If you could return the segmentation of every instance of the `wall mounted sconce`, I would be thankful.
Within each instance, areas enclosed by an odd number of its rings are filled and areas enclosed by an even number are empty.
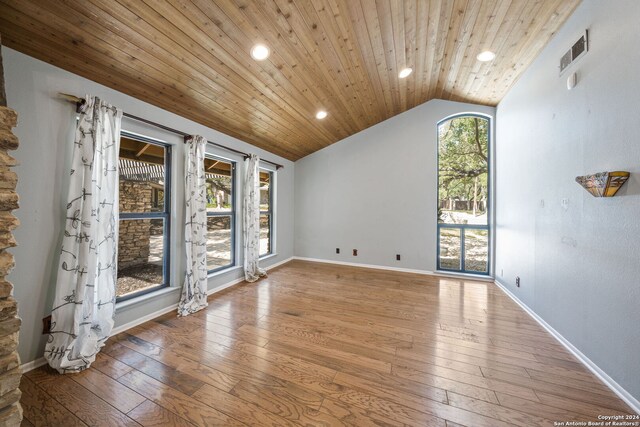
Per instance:
[[[628,180],[630,173],[625,171],[614,171],[612,172],[603,172],[590,175],[576,177],[576,181],[590,193],[595,197],[610,197],[614,196],[623,184]]]

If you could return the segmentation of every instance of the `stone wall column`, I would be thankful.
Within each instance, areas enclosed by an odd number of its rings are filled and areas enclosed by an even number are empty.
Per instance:
[[[6,107],[1,55],[0,51],[0,426],[19,426],[22,419],[22,410],[19,402],[21,394],[19,388],[21,376],[20,361],[17,353],[18,335],[21,321],[17,316],[17,304],[12,295],[12,284],[5,279],[14,266],[14,257],[6,250],[17,245],[12,233],[19,223],[18,219],[12,214],[13,210],[18,208],[18,196],[16,192],[17,174],[10,169],[18,163],[7,152],[18,148],[18,138],[11,132],[17,123],[17,116],[16,112]]]

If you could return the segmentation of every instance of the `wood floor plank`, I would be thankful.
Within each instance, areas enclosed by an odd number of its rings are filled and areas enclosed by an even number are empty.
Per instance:
[[[539,403],[500,393],[496,393],[501,406],[537,416],[540,416],[549,420],[578,421],[582,421],[592,417],[587,417],[583,414],[579,414],[567,409],[561,409]],[[593,421],[597,421],[595,418]]]
[[[370,394],[374,400],[379,398],[383,402],[392,402],[400,405],[404,408],[408,408],[437,417],[438,421],[447,419],[462,420],[467,420],[474,418],[475,425],[484,426],[492,426],[501,424],[494,419],[478,414],[474,414],[467,410],[453,411],[447,399],[446,404],[440,401],[421,398],[411,393],[407,393],[396,389],[385,388],[378,384],[363,380],[357,377],[338,374],[335,381],[340,384],[348,384],[354,390],[363,391]],[[351,402],[337,392],[333,396],[345,402]],[[354,393],[351,392],[348,395],[350,399]],[[483,403],[490,405],[487,401]],[[409,423],[405,419],[404,423]],[[467,398],[471,400],[477,399]]]
[[[566,360],[561,364],[542,363],[537,360],[522,358],[517,358],[478,349],[472,349],[465,346],[457,346],[452,344],[439,342],[425,347],[423,353],[433,353],[460,361],[469,360],[475,360],[478,365],[495,369],[499,366],[503,367],[501,370],[509,372],[508,367],[514,367],[518,372],[510,372],[525,376],[530,376],[527,372],[523,372],[522,369],[531,369],[536,370],[550,374],[579,380],[588,381],[593,380],[593,375],[581,366],[577,365],[565,365]],[[398,349],[398,355],[415,358],[415,352],[408,351],[404,349]],[[482,358],[485,362],[478,360]],[[562,360],[553,358],[553,360]],[[497,366],[490,366],[494,364]]]
[[[129,416],[141,425],[145,427],[164,427],[187,426],[196,426],[183,418],[182,418],[149,400],[146,400],[127,414]]]
[[[255,404],[247,402],[239,398],[232,394],[223,392],[207,384],[205,384],[201,389],[194,393],[193,398],[203,403],[210,402],[215,402],[215,405],[219,410],[228,414],[248,425],[281,426],[294,427],[296,424],[261,408]]]
[[[112,349],[108,350],[109,355],[128,365],[133,367],[137,371],[142,372],[157,380],[166,384],[177,390],[187,394],[191,394],[200,388],[204,383],[199,379],[185,373],[179,371],[174,367],[166,365],[120,344],[116,344]]]
[[[396,420],[411,425],[427,425],[436,427],[440,426],[445,427],[445,420],[429,414],[411,408],[387,399],[382,398],[372,394],[353,389],[344,389],[333,394],[334,399],[349,405],[357,407],[374,413],[386,418]]]
[[[130,366],[115,359],[108,355],[104,351],[97,354],[95,362],[90,366],[96,369],[114,379],[116,379],[124,374],[129,372],[135,368]]]
[[[236,341],[236,345],[231,348],[232,352],[236,352],[267,360],[279,366],[286,366],[300,371],[305,372],[324,379],[329,380],[335,376],[336,370],[331,367],[326,367],[318,363],[314,360],[306,360],[295,353],[285,353],[273,351],[269,349],[267,344],[264,348],[240,341]],[[244,325],[241,329],[245,327]]]
[[[110,338],[90,369],[76,375],[61,376],[49,368],[39,368],[24,375],[22,399],[26,425],[66,426],[101,425],[184,426],[222,425],[227,426],[397,426],[492,427],[552,425],[552,421],[595,421],[598,415],[629,414],[631,409],[507,296],[492,283],[307,262],[295,260],[270,272],[269,276],[255,283],[243,283],[211,296],[207,309],[179,319],[173,311]]]
[[[163,325],[173,327],[186,332],[186,334],[193,332],[197,335],[206,333],[211,334],[221,335],[233,338],[237,337],[258,346],[264,346],[268,340],[258,335],[253,334],[249,331],[244,331],[240,329],[235,329],[221,325],[217,323],[209,321],[207,317],[199,318],[187,316],[162,322]]]
[[[307,372],[292,366],[272,363],[268,360],[244,353],[234,353],[225,357],[220,357],[211,353],[201,356],[202,363],[211,366],[229,373],[251,383],[258,383],[263,387],[268,387],[274,385],[280,386],[287,383],[292,383],[309,391],[324,392],[327,387],[331,388],[332,383],[331,381],[335,374],[328,377],[312,372]],[[189,351],[189,348],[177,348],[176,346],[175,351]]]
[[[394,357],[391,364],[405,366],[412,368],[418,371],[433,373],[437,372],[439,368],[445,368],[463,372],[475,375],[482,376],[482,371],[479,366],[471,363],[461,362],[456,360],[435,356],[422,354],[420,355],[415,355],[411,358],[399,357]]]
[[[502,372],[489,369],[482,370],[488,378],[497,380],[500,382],[515,384],[519,387],[527,387],[538,392],[540,391],[584,402],[606,407],[619,411],[624,411],[628,410],[627,405],[614,395],[605,396],[600,394],[567,386],[560,386],[543,381],[518,377]]]
[[[258,364],[245,364],[242,359],[227,356],[219,353],[210,351],[211,349],[201,346],[194,347],[188,344],[182,343],[177,343],[166,348],[163,348],[161,354],[151,357],[156,357],[160,360],[164,360],[164,354],[168,353],[172,354],[172,358],[184,358],[201,364],[207,367],[220,371],[229,377],[252,382],[259,385],[266,386],[277,385],[286,383],[288,381],[277,376],[286,376],[289,380],[298,379],[303,383],[321,380],[305,373],[289,371],[289,375],[283,375],[282,369],[273,366],[264,361],[260,362],[259,359],[254,359]]]
[[[148,399],[179,416],[198,426],[242,426],[242,423],[230,417],[211,406],[205,405],[195,400],[189,396],[141,372],[135,370],[124,375],[118,379],[119,382],[143,395]],[[211,405],[215,405],[215,402],[210,402]]]
[[[183,352],[189,357],[196,357],[202,364],[213,367],[240,379],[241,382],[247,383],[262,391],[277,389],[278,395],[289,401],[300,401],[307,403],[307,408],[312,409],[309,405],[316,406],[318,401],[317,394],[324,394],[333,388],[333,384],[329,380],[297,371],[291,370],[284,371],[279,368],[274,368],[265,360],[258,362],[261,366],[243,364],[235,360],[229,359],[208,353],[193,356],[193,352],[187,347],[183,345],[172,350]],[[245,397],[247,401],[253,401],[258,404],[262,403]],[[234,388],[230,393],[238,393],[238,389]],[[253,359],[257,362],[261,359]],[[287,375],[282,374],[287,371]],[[281,378],[286,376],[286,380]]]
[[[438,375],[433,375],[402,366],[393,366],[393,374],[406,378],[410,378],[419,382],[424,382],[428,384],[432,381],[438,381],[438,379],[443,379],[448,381],[446,388],[449,391],[457,391],[461,384],[466,384],[465,389],[469,389],[476,391],[478,388],[493,391],[499,391],[534,401],[538,401],[537,397],[533,389],[522,386],[515,382],[509,383],[471,375],[456,371],[452,371],[448,372],[446,377]],[[459,390],[459,394],[468,395],[470,393]],[[513,377],[521,377],[513,375]]]
[[[24,425],[43,426],[51,426],[66,425],[70,427],[82,427],[87,426],[64,406],[58,403],[48,394],[27,377],[23,375],[20,385],[20,389],[22,392],[21,403],[23,410],[23,415],[28,424]]]
[[[490,345],[475,343],[463,340],[458,340],[450,338],[439,339],[438,345],[431,345],[427,343],[413,343],[411,347],[402,350],[408,353],[419,354],[431,350],[435,348],[439,348],[462,352],[464,354],[475,356],[481,355],[491,358],[493,355],[519,359],[523,359],[533,361],[538,361],[535,355],[531,353],[523,351],[506,349]]]
[[[97,370],[88,369],[72,376],[71,379],[76,382],[120,411],[126,413],[130,411],[145,401],[146,399],[137,393],[131,390],[104,374]]]
[[[561,386],[567,386],[595,393],[601,394],[605,396],[610,396],[611,390],[604,386],[594,375],[591,380],[568,378],[568,377],[535,370],[528,367],[527,371],[531,379],[547,382]]]
[[[164,349],[135,336],[130,335],[127,339],[120,341],[120,344],[145,355],[155,359],[164,364],[172,366],[179,372],[184,373],[216,387],[224,391],[229,391],[237,384],[239,380],[222,372],[197,362],[183,355],[176,353],[169,349]]]
[[[425,350],[419,353],[413,352],[405,352],[404,349],[397,349],[397,356],[393,362],[394,365],[410,367],[417,370],[430,373],[438,367],[442,367],[482,376],[482,367],[487,367],[526,377],[530,377],[526,369],[519,366],[496,361],[489,356],[482,357],[472,356],[448,350],[434,349]]]
[[[611,408],[606,408],[596,403],[590,403],[554,394],[547,393],[540,391],[535,391],[541,403],[545,405],[574,413],[580,414],[582,420],[592,418],[596,418],[600,415],[612,412]],[[626,411],[622,410],[614,411],[618,414],[632,414],[628,409]]]
[[[553,422],[536,415],[532,415],[502,406],[493,404],[461,395],[452,392],[448,392],[449,401],[450,405],[458,408],[465,409],[471,412],[487,416],[513,425],[525,427],[531,427],[536,426],[540,427],[552,425]]]
[[[169,348],[188,357],[195,351],[201,351],[197,356],[202,363],[215,368],[219,363],[231,372],[239,366],[255,369],[272,376],[286,380],[295,379],[300,382],[330,381],[335,375],[336,371],[332,368],[304,360],[294,351],[289,354],[276,352],[256,346],[245,346],[242,350],[218,346],[211,348],[200,343],[195,349],[193,346],[193,341],[182,341],[174,344]],[[230,362],[233,366],[228,366]]]
[[[324,398],[321,394],[307,390],[290,383],[266,387],[262,386],[258,386],[250,382],[244,381],[240,381],[229,393],[255,403],[279,415],[283,413],[288,417],[289,414],[299,412],[300,407],[308,407],[314,409],[319,409]],[[295,395],[295,399],[291,398]]]
[[[430,401],[434,401],[446,404],[448,403],[446,392],[444,390],[432,396],[434,398],[426,398],[404,390],[381,383],[361,378],[355,375],[339,373],[334,380],[335,383],[379,395],[385,397],[413,408],[419,410],[425,406],[429,405]]]
[[[320,412],[340,421],[334,425],[362,426],[365,427],[404,427],[406,424],[393,418],[386,417],[372,411],[331,399],[324,399]],[[327,424],[332,426],[335,424]]]
[[[527,345],[528,344],[521,344],[502,341],[496,338],[492,338],[489,343],[498,347],[526,351],[536,355],[540,354],[541,355],[552,355],[557,358],[564,358],[568,360],[575,360],[575,357],[567,352],[562,348],[558,347],[554,349],[548,346],[544,347]]]
[[[347,328],[355,332],[365,332],[387,337],[410,343],[413,342],[413,335],[410,333],[391,328],[380,328],[376,325],[368,322],[358,322],[346,321],[340,318],[331,316],[327,316],[320,312],[306,311],[308,312],[294,312],[296,317],[298,316],[307,321]],[[292,312],[279,311],[278,314],[289,315]]]
[[[344,364],[350,364],[387,373],[391,372],[391,363],[387,361],[373,358],[361,353],[369,353],[363,349],[354,349],[354,346],[342,345],[335,343],[322,345],[307,341],[303,339],[298,339],[271,331],[256,328],[250,325],[245,325],[241,328],[250,328],[257,333],[263,334],[271,338],[265,348],[277,350],[278,348],[285,352],[290,351],[285,349],[291,349],[296,348],[295,353],[300,357],[310,362],[317,358],[323,357],[324,363],[331,363],[332,369],[337,369]]]
[[[368,333],[347,327],[343,327],[327,324],[316,320],[312,321],[306,319],[302,316],[282,315],[284,314],[274,313],[276,314],[266,315],[253,322],[245,322],[258,326],[270,323],[304,331],[312,332],[318,335],[327,337],[342,343],[352,343],[357,341],[359,345],[390,353],[395,355],[396,348],[409,348],[412,344],[411,340],[402,340],[395,338],[386,337],[372,332]]]
[[[69,376],[59,374],[47,366],[39,368],[28,373],[28,377],[32,380],[50,396],[67,409],[87,425],[92,426],[140,426],[134,421],[125,414],[119,411],[81,385],[72,380]]]
[[[399,377],[392,374],[386,374],[375,371],[358,370],[350,372],[339,372],[334,379],[337,384],[348,385],[344,382],[346,376],[351,381],[356,381],[368,384],[367,387],[376,387],[382,390],[388,389],[389,390],[408,393],[443,403],[447,403],[446,390],[408,379]],[[487,393],[487,400],[497,402],[497,400],[491,391],[490,397]],[[362,388],[362,385],[357,386]]]

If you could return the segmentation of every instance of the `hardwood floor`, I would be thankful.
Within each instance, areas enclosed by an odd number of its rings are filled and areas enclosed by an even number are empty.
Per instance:
[[[631,410],[499,289],[492,283],[293,261],[270,272],[268,278],[253,284],[242,284],[212,296],[209,308],[187,318],[176,318],[173,312],[112,337],[89,371],[61,377],[46,366],[25,374],[21,387],[26,426],[138,425],[149,426],[223,425],[294,426],[302,425],[415,426],[552,426],[554,421],[597,421],[597,415],[630,414]]]

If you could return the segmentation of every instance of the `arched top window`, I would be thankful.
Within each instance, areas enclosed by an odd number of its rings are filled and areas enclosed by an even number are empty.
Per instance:
[[[475,114],[464,114],[446,118],[438,123],[438,269],[477,274],[489,274],[489,213],[491,189],[489,176],[490,166],[490,119],[486,116]]]

